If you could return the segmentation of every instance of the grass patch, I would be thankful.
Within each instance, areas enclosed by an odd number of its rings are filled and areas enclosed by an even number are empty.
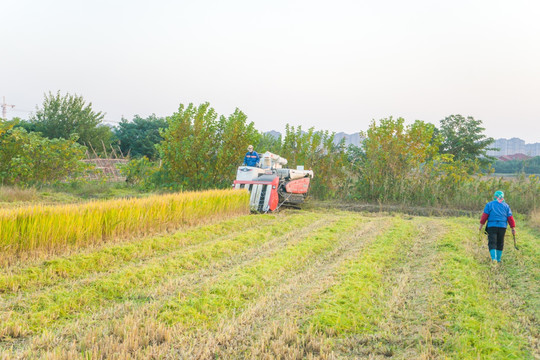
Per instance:
[[[5,202],[5,203],[28,202],[33,202],[38,201],[40,197],[36,189],[32,188],[23,188],[7,186],[0,186],[0,203]]]
[[[490,281],[494,281],[493,272],[500,269],[494,268],[486,261],[482,262],[475,258],[467,248],[467,244],[475,236],[470,227],[464,227],[461,220],[447,221],[449,228],[447,234],[436,244],[441,257],[441,262],[435,274],[435,289],[432,305],[436,311],[435,315],[439,323],[446,324],[442,337],[439,351],[446,356],[457,359],[472,358],[507,359],[523,359],[532,358],[526,339],[522,337],[516,329],[514,322],[510,313],[501,307],[501,301],[490,289]],[[487,248],[485,251],[487,259]]]
[[[268,215],[255,216],[247,215],[223,221],[215,224],[203,226],[169,235],[142,239],[118,245],[109,246],[92,252],[79,254],[67,257],[60,257],[45,261],[38,265],[10,269],[9,271],[0,275],[0,293],[14,293],[49,286],[62,281],[71,280],[86,276],[90,273],[96,273],[113,270],[132,262],[139,261],[155,256],[160,256],[187,246],[210,241],[224,236],[223,234],[233,236],[245,228],[256,228],[262,231],[276,222],[281,220],[284,216]]]
[[[312,314],[305,322],[304,329],[316,333],[322,333],[332,336],[336,336],[373,331],[383,314],[383,301],[386,284],[383,282],[385,270],[398,260],[400,252],[400,244],[411,242],[414,235],[414,225],[399,218],[388,232],[379,236],[359,254],[358,258],[347,263],[337,275],[337,284],[331,287],[314,307]]]
[[[16,327],[19,333],[25,335],[42,332],[63,321],[69,321],[79,316],[81,312],[86,313],[112,303],[120,303],[135,298],[151,298],[151,289],[170,278],[181,276],[213,265],[221,259],[233,257],[250,247],[259,245],[271,239],[285,235],[311,223],[322,216],[315,213],[303,213],[289,218],[287,222],[272,225],[263,230],[256,228],[245,231],[235,236],[229,237],[225,236],[218,241],[202,244],[184,251],[178,251],[161,258],[157,257],[147,262],[130,264],[113,273],[72,284],[66,284],[52,288],[47,291],[30,295],[3,309],[0,315],[0,338],[10,336]]]
[[[379,218],[350,212],[287,212],[271,215],[241,216],[175,233],[169,236],[155,236],[83,249],[78,253],[10,267],[0,275],[0,358],[250,358],[359,358],[530,359],[539,358],[540,274],[540,237],[538,231],[518,221],[518,251],[513,249],[511,233],[507,236],[502,266],[491,268],[485,237],[480,242],[477,236],[478,218],[424,218],[405,216]]]
[[[328,225],[317,230],[300,241],[296,239],[284,249],[270,257],[262,259],[254,264],[241,268],[230,274],[225,274],[222,280],[196,291],[192,291],[187,295],[183,292],[180,297],[165,304],[160,311],[160,319],[169,324],[181,324],[192,327],[197,326],[212,327],[221,319],[242,311],[247,303],[266,292],[272,287],[282,282],[284,277],[291,273],[307,266],[310,260],[331,249],[339,243],[339,238],[349,233],[362,222],[360,216],[349,215],[343,215],[336,223]]]
[[[77,180],[67,183],[58,183],[41,187],[43,191],[48,191],[50,195],[49,200],[59,202],[64,202],[65,199],[71,198],[78,201],[96,199],[111,199],[121,197],[142,197],[150,195],[155,195],[157,194],[146,191],[142,191],[139,189],[124,182],[109,182],[101,180]]]
[[[526,228],[520,228],[518,235],[518,241],[519,251],[512,251],[512,257],[505,256],[505,265],[503,269],[507,274],[512,288],[521,296],[528,309],[534,316],[533,322],[540,321],[540,293],[539,289],[540,279],[540,238],[539,233],[535,230],[530,230]],[[509,243],[506,248],[512,248]]]
[[[532,211],[529,216],[529,224],[537,230],[540,231],[540,209],[536,209]]]

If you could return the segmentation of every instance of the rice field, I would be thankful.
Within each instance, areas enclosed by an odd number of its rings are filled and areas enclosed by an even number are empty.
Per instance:
[[[149,234],[178,228],[182,226],[191,226],[226,216],[249,213],[249,206],[247,205],[248,193],[229,190],[215,190],[202,192],[189,192],[138,198],[88,202],[83,204],[39,205],[0,209],[0,266],[8,265],[23,258],[34,257],[56,252],[64,252],[71,248],[80,248],[116,239]]]
[[[0,359],[388,359],[534,359],[540,357],[540,269],[540,233],[519,223],[520,252],[514,251],[508,238],[501,266],[493,266],[489,263],[485,241],[478,239],[477,219],[398,216],[327,210],[285,211],[278,214],[253,215],[232,214],[159,235],[138,235],[123,241],[104,240],[99,246],[87,246],[63,254],[47,253],[40,258],[23,260],[7,267],[0,275]]]

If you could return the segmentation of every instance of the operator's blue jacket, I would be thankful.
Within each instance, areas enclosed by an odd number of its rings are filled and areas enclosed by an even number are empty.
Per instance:
[[[247,152],[244,159],[244,164],[246,164],[248,166],[256,166],[259,162],[259,156],[256,151],[252,151],[254,152]]]

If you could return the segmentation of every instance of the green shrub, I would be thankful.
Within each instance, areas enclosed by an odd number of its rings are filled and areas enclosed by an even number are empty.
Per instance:
[[[28,185],[48,183],[82,175],[87,167],[81,160],[84,158],[86,148],[76,142],[76,138],[68,139],[47,139],[34,132],[29,133],[22,128],[9,129],[5,131],[0,131],[0,183],[7,185]]]

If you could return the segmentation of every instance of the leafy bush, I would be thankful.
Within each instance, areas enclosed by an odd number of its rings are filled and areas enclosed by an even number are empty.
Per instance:
[[[160,170],[158,164],[152,162],[145,156],[139,159],[132,159],[126,164],[120,167],[120,173],[124,176],[126,176],[126,182],[132,185],[136,185],[144,189],[151,189],[156,187],[159,183],[158,179],[156,175]]]
[[[0,183],[8,185],[25,185],[45,183],[61,180],[71,177],[78,177],[85,171],[86,165],[80,161],[84,158],[85,148],[75,142],[75,138],[67,140],[63,139],[50,139],[44,138],[37,133],[29,133],[22,128],[8,129],[0,132]]]

